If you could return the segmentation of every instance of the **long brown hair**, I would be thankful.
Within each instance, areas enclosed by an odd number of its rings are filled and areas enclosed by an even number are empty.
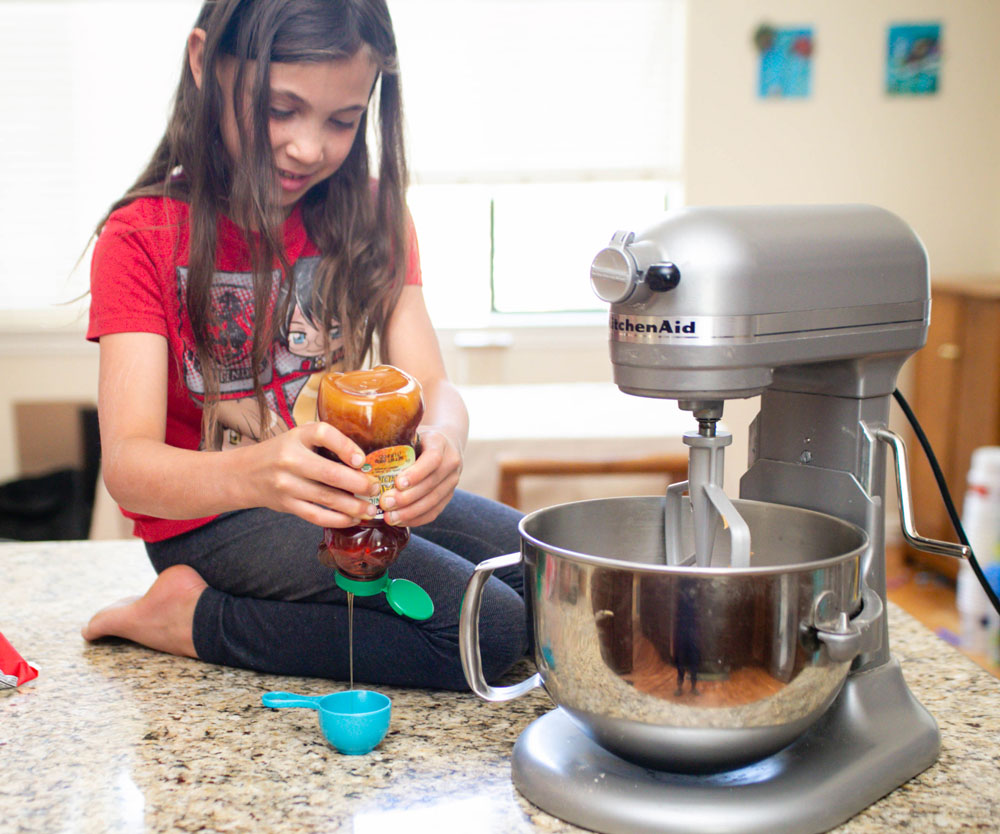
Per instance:
[[[279,230],[283,218],[275,184],[275,164],[269,136],[269,62],[314,62],[348,58],[366,47],[379,70],[369,110],[377,113],[378,187],[371,188],[366,111],[362,114],[353,147],[335,175],[311,189],[300,201],[306,231],[322,255],[313,282],[319,322],[341,321],[346,367],[356,367],[372,358],[373,344],[384,343],[384,329],[402,287],[408,249],[405,198],[407,175],[402,133],[402,106],[395,37],[385,0],[207,0],[194,24],[205,31],[202,89],[198,90],[186,54],[166,130],[145,170],[97,226],[99,231],[112,211],[142,196],[168,196],[189,203],[190,245],[186,302],[205,385],[206,430],[212,425],[211,410],[218,397],[218,370],[209,335],[213,325],[210,289],[215,266],[217,218],[223,212],[244,230],[251,252],[256,316],[252,347],[254,388],[263,423],[264,403],[259,374],[285,309],[266,316],[276,262],[291,280]],[[215,69],[221,56],[237,58],[233,97],[242,151],[239,165],[232,165],[224,148],[220,127],[224,100]],[[244,100],[251,112],[242,114]]]

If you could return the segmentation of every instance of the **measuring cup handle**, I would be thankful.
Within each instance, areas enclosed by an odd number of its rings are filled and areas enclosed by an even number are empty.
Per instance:
[[[482,590],[492,573],[497,569],[516,565],[522,561],[521,553],[516,552],[485,560],[477,565],[467,584],[461,608],[459,628],[459,645],[461,661],[467,682],[474,693],[484,700],[494,702],[514,699],[541,685],[541,676],[537,673],[517,684],[503,687],[492,687],[486,681],[483,673],[479,637],[479,618]]]
[[[321,696],[311,696],[279,691],[265,693],[262,697],[262,705],[274,708],[301,707],[314,709],[318,709]]]

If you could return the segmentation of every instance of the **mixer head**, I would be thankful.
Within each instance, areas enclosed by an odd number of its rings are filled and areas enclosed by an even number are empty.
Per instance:
[[[754,396],[789,377],[813,388],[851,397],[891,393],[900,359],[924,345],[929,312],[929,282],[925,249],[912,230],[895,215],[870,205],[774,207],[694,208],[668,213],[663,220],[640,234],[619,231],[593,261],[590,278],[596,295],[610,303],[610,341],[615,383],[624,391],[637,395],[675,399],[690,410],[715,409],[725,399]],[[844,360],[865,366],[856,372],[825,380],[824,365]],[[881,368],[881,357],[892,359]]]

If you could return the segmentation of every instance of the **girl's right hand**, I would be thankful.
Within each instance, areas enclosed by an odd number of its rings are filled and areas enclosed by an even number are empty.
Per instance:
[[[296,427],[256,444],[224,453],[228,455],[244,454],[248,480],[257,497],[253,504],[296,515],[320,527],[348,527],[373,516],[377,507],[355,495],[379,495],[378,479],[356,469],[364,463],[363,451],[352,441],[334,427],[322,422],[315,422]],[[337,461],[324,456],[324,451],[333,454]],[[350,466],[339,461],[349,461]]]
[[[196,519],[228,511],[260,507],[291,513],[322,527],[348,527],[374,510],[357,495],[377,494],[376,478],[360,473],[361,449],[341,432],[324,423],[308,423],[280,433],[265,440],[218,453],[179,448],[165,444],[169,356],[166,337],[154,333],[128,332],[100,337],[100,386],[98,399],[102,450],[102,473],[110,494],[125,510],[164,519]]]

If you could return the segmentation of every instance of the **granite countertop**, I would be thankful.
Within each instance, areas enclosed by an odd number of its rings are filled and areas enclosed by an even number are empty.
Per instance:
[[[379,687],[394,700],[392,726],[383,744],[368,756],[341,756],[324,742],[314,711],[263,709],[260,695],[273,689],[321,695],[345,687],[342,682],[272,676],[163,655],[119,640],[87,645],[78,630],[94,610],[122,596],[141,593],[154,576],[140,545],[132,541],[0,544],[0,632],[42,672],[36,681],[0,696],[0,832],[274,832],[343,831],[361,834],[572,832],[582,831],[533,807],[516,792],[510,781],[510,753],[519,734],[532,720],[553,707],[542,690],[505,704],[487,704],[469,694]],[[895,606],[890,606],[891,641],[910,687],[941,725],[942,748],[938,763],[835,830],[849,832],[996,830],[1000,816],[1000,683]]]

